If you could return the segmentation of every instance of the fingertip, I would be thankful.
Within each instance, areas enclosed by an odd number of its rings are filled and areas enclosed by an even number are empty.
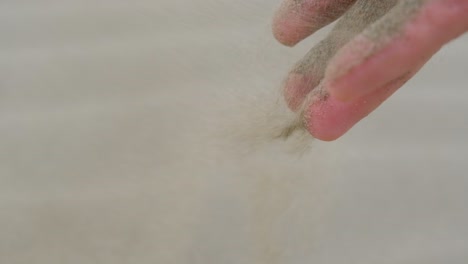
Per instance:
[[[319,140],[328,141],[332,141],[338,139],[346,133],[359,122],[377,108],[383,102],[395,92],[405,81],[401,81],[392,83],[381,88],[370,94],[347,102],[343,102],[331,95],[316,97],[307,107],[304,113],[304,118],[306,127],[310,134]]]
[[[329,0],[325,1],[309,0],[284,0],[281,6],[275,14],[273,22],[273,34],[278,41],[287,46],[293,46],[325,26],[331,23],[337,19],[348,10],[355,0]]]
[[[277,28],[278,27],[273,27],[273,35],[276,40],[283,45],[289,47],[293,47],[299,42],[293,39],[295,38],[292,38],[282,30]]]
[[[297,24],[300,23],[299,18],[290,14],[284,13],[286,12],[280,9],[275,16],[273,23],[272,28],[273,35],[277,41],[286,46],[291,47],[295,46],[299,42],[306,37],[297,27]]]
[[[309,93],[317,86],[320,81],[320,78],[318,78],[314,75],[310,73],[308,74],[303,74],[291,72],[285,82],[283,89],[285,99],[289,108],[294,111],[298,111],[301,106]]]
[[[336,135],[331,134],[323,133],[312,131],[309,130],[309,132],[312,136],[312,137],[321,141],[328,142],[336,141],[338,139],[343,135],[334,134]]]
[[[309,106],[304,114],[306,127],[308,131],[313,137],[323,141],[333,141],[339,138],[351,128],[347,119],[347,118],[342,115],[336,115],[340,112],[334,105],[333,100],[330,96],[327,98],[317,100]]]

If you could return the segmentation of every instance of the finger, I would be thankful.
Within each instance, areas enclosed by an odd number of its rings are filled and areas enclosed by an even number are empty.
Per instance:
[[[289,107],[294,111],[299,109],[306,97],[321,81],[324,75],[326,65],[331,57],[333,56],[338,49],[338,45],[333,38],[328,37],[315,46],[301,61],[299,61],[288,76],[284,85],[284,97]]]
[[[296,65],[289,75],[284,85],[284,94],[286,101],[291,109],[295,111],[299,109],[305,98],[322,80],[325,74],[326,65],[339,49],[358,34],[362,32],[368,25],[376,21],[395,5],[396,0],[378,1],[371,1],[363,0],[357,2],[345,15],[337,24],[327,38],[322,41],[318,44],[299,62]]]
[[[381,20],[376,23],[341,49],[331,61],[327,69],[325,78],[329,84],[327,89],[332,96],[343,101],[354,100],[372,92],[390,81],[424,63],[446,43],[462,34],[468,30],[468,0],[440,0],[424,1],[409,0],[398,5]]]
[[[276,13],[273,24],[273,32],[276,39],[285,45],[292,46],[296,44],[319,29],[329,24],[341,16],[356,0],[284,0],[283,4]]]
[[[418,67],[415,71],[407,73],[371,93],[359,98],[346,102],[341,101],[335,98],[331,95],[324,97],[320,95],[315,98],[311,99],[311,104],[304,110],[304,121],[307,129],[315,138],[326,141],[330,141],[335,140],[343,135],[357,123],[367,116],[385,101],[389,97],[410,79],[419,69]]]

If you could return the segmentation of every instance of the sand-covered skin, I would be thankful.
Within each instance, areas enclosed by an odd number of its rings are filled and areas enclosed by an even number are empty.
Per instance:
[[[295,116],[285,105],[280,92],[282,79],[291,66],[329,32],[323,31],[292,50],[276,43],[271,34],[270,21],[279,1],[184,0],[98,1],[27,1],[7,0],[0,3],[0,241],[0,263],[199,264],[224,263],[261,264],[312,263],[316,264],[435,263],[465,263],[467,258],[467,207],[468,169],[466,68],[468,39],[464,37],[448,46],[412,81],[390,101],[339,141],[331,143],[309,142],[308,151],[296,153],[304,134],[294,132],[288,141],[283,139],[297,125]]]
[[[328,36],[317,45],[310,50],[293,68],[285,83],[285,98],[289,105],[298,115],[303,122],[307,123],[309,118],[306,112],[308,107],[315,100],[323,100],[327,98],[328,91],[323,89],[323,85],[319,85],[323,80],[329,62],[343,46],[364,31],[368,38],[376,41],[375,46],[367,48],[364,52],[370,52],[378,46],[383,44],[377,42],[391,37],[396,34],[405,21],[411,17],[425,1],[410,1],[412,5],[403,1],[392,0],[390,1],[350,1],[345,4],[338,1],[301,1],[302,4],[297,4],[289,8],[293,8],[298,11],[292,12],[293,16],[297,13],[299,17],[308,16],[317,16],[321,19],[327,20],[327,23],[320,21],[310,21],[311,24],[315,25],[319,28],[329,23],[336,19],[340,19]],[[307,14],[308,10],[304,8],[304,2],[310,2],[317,6],[335,5],[328,8],[335,12],[331,19],[322,18],[323,13],[314,10],[314,14]],[[387,27],[378,28],[375,30],[367,29],[391,10],[396,14],[392,18],[393,23],[386,23]],[[301,28],[295,28],[291,27],[289,31],[301,30]],[[282,9],[288,9],[287,4],[286,7],[281,7],[279,13],[283,12]],[[275,21],[275,25],[282,24],[281,20]],[[339,71],[342,69],[338,68],[334,71]],[[275,27],[274,32],[279,32]],[[277,34],[277,39],[282,40]],[[310,34],[318,29],[314,29]],[[306,14],[301,15],[302,11]],[[339,15],[343,15],[342,19]]]

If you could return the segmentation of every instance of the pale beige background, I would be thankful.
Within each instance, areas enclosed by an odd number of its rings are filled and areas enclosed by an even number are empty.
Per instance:
[[[468,36],[450,44],[413,80],[381,108],[339,141],[331,143],[315,142],[311,151],[301,156],[290,154],[280,142],[269,143],[253,152],[243,152],[242,142],[236,142],[225,127],[236,135],[236,117],[249,113],[241,103],[264,93],[275,92],[288,69],[324,32],[293,49],[282,47],[273,41],[269,29],[270,17],[279,1],[171,0],[110,1],[1,0],[0,9],[0,263],[159,263],[194,264],[363,263],[467,263],[468,259],[468,116],[468,70]]]

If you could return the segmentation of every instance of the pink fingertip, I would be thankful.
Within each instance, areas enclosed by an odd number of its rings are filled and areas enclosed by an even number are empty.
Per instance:
[[[403,82],[395,82],[363,97],[347,102],[341,101],[330,95],[326,98],[321,100],[317,99],[309,106],[304,114],[307,130],[317,139],[325,141],[332,141],[337,139],[343,135],[353,127],[357,123],[368,115],[397,90],[401,86]]]
[[[282,44],[286,46],[292,47],[311,34],[310,26],[308,26],[301,16],[296,13],[286,9],[280,9],[276,15],[274,20],[273,29],[273,34],[276,39]]]

